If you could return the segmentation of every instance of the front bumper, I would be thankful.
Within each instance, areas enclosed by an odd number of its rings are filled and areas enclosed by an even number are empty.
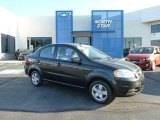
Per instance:
[[[152,61],[148,60],[150,61],[129,61],[137,65],[142,69],[144,70],[149,69],[153,68],[152,67]]]
[[[131,96],[135,95],[139,93],[143,90],[144,84],[144,74],[143,74],[138,78],[140,79],[134,78],[115,78],[117,86],[116,93],[114,93],[118,96]]]
[[[152,62],[150,61],[145,61],[143,62],[142,62],[138,65],[143,69],[151,69],[152,67]]]

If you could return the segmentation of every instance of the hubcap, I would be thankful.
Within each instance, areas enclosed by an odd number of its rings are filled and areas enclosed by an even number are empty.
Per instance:
[[[32,82],[34,85],[38,85],[39,81],[39,75],[37,73],[33,73],[31,77]]]
[[[106,87],[101,84],[95,84],[92,88],[92,95],[94,98],[95,99],[98,101],[101,101],[99,102],[106,100],[108,93],[106,88],[104,88]]]

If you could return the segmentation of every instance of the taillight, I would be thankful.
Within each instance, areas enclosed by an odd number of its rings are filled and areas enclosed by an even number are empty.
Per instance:
[[[25,64],[28,65],[33,63],[31,59],[25,59]]]

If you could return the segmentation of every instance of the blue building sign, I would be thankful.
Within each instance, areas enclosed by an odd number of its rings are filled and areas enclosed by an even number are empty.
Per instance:
[[[123,43],[124,39],[123,30],[123,11],[121,10],[93,10],[92,13],[92,30],[90,31],[92,35],[91,36],[91,45],[103,51],[112,57],[121,58],[123,57]],[[73,12],[71,11],[56,11],[56,43],[72,43],[73,41]],[[86,30],[82,31],[85,32],[85,31]],[[79,23],[82,24],[84,23]],[[83,37],[85,36],[80,36]]]
[[[73,41],[72,33],[73,29],[73,12],[71,11],[56,11],[56,43],[72,43]]]
[[[123,11],[121,10],[93,10],[92,13],[92,45],[97,48],[100,49],[109,55],[113,57],[115,57],[119,58],[123,57],[123,38],[124,40],[123,31]]]

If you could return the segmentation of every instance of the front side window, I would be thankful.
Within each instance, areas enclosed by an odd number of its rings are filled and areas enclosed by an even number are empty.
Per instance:
[[[73,49],[68,47],[62,46],[63,47],[58,47],[57,55],[57,59],[69,61],[71,61],[71,59],[76,57],[77,59],[79,57],[78,53],[74,50]]]
[[[55,47],[54,46],[50,46],[48,47],[47,47],[41,50],[40,55],[40,57],[44,58],[48,58],[52,59],[54,54]]]

